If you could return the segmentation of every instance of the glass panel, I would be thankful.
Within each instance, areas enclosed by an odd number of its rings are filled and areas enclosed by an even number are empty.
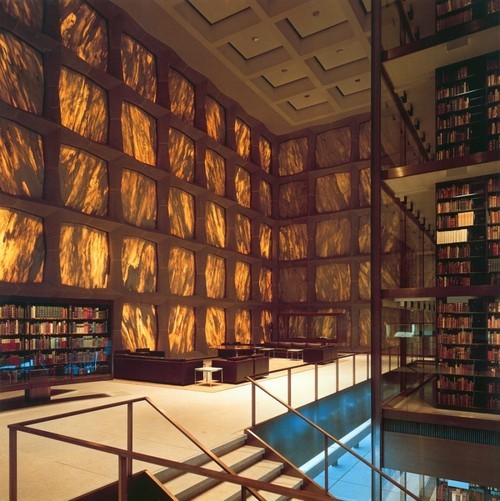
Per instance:
[[[343,127],[341,128],[334,129],[318,134],[316,137],[316,148],[315,152],[316,160],[316,166],[319,168],[323,168],[343,164],[349,162],[351,155],[351,131],[350,127]]]
[[[175,176],[188,182],[193,182],[195,174],[195,150],[194,141],[190,138],[176,129],[170,128],[169,135],[169,156],[170,170]]]
[[[106,232],[82,225],[62,224],[61,229],[59,249],[61,284],[89,289],[102,288],[107,288],[109,268],[109,255],[108,240]]]
[[[21,1],[17,0],[2,0],[2,9],[11,16],[34,29],[41,31],[43,26],[43,22],[44,4],[38,0],[25,0]]]
[[[250,159],[251,141],[251,132],[250,127],[237,117],[235,123],[235,128],[236,150],[237,152],[243,159],[248,160]]]
[[[189,353],[195,350],[195,313],[193,307],[176,305],[171,307],[168,325],[168,337],[170,352],[173,355]]]
[[[264,223],[261,223],[259,229],[259,244],[260,254],[262,258],[267,259],[271,259],[272,255],[272,228]]]
[[[131,291],[140,293],[156,291],[157,262],[156,253],[156,244],[139,238],[125,237],[123,239],[121,259],[122,275],[123,284],[125,288]]]
[[[371,346],[371,310],[368,308],[362,308],[359,313],[358,327],[359,333],[359,343],[361,347],[365,347],[367,348]]]
[[[235,337],[235,341],[244,344],[251,344],[251,318],[249,310],[240,308],[236,310],[234,327]]]
[[[206,289],[207,297],[215,299],[220,299],[225,297],[225,259],[221,257],[209,254],[207,257],[205,272]]]
[[[194,200],[193,196],[186,192],[175,188],[170,188],[168,204],[168,209],[171,234],[183,238],[194,238]]]
[[[218,195],[223,196],[225,195],[225,158],[210,149],[207,148],[205,158],[205,171],[207,182],[207,188]]]
[[[156,185],[155,181],[135,171],[124,169],[122,173],[122,179],[121,190],[123,213],[125,222],[133,225],[152,229],[156,227],[157,208]]]
[[[236,214],[235,223],[235,230],[236,250],[243,254],[250,254],[251,248],[251,222],[249,218],[240,214]]]
[[[170,69],[169,76],[169,85],[170,103],[171,111],[185,122],[191,125],[194,125],[195,113],[195,93],[194,86],[183,76],[175,70]]]
[[[359,218],[358,242],[359,248],[359,252],[365,254],[370,253],[371,249],[371,224],[370,215],[366,215]]]
[[[195,290],[195,257],[194,252],[180,247],[171,247],[168,265],[170,292],[175,295],[184,296],[190,296],[194,294]]]
[[[123,151],[139,161],[154,166],[156,165],[157,135],[156,130],[156,121],[153,117],[137,107],[127,102],[122,102],[122,114],[121,118],[123,143]]]
[[[251,205],[251,177],[249,173],[244,169],[238,166],[236,170],[235,184],[236,200],[239,204],[250,209]]]
[[[279,193],[279,213],[281,218],[289,218],[307,215],[308,207],[308,200],[307,181],[298,181],[284,184],[280,186]]]
[[[260,316],[259,332],[260,334],[259,338],[256,341],[256,343],[270,342],[272,339],[272,328],[273,330],[272,321],[272,315],[271,311],[267,310],[262,310]]]
[[[207,96],[205,105],[207,133],[210,137],[222,144],[225,144],[225,110],[217,101],[209,96]]]
[[[271,169],[272,155],[271,142],[262,136],[259,139],[259,150],[260,166],[266,173],[270,173]]]
[[[107,163],[103,160],[88,153],[82,150],[63,145],[61,145],[59,162],[59,166],[61,197],[63,204],[85,213],[101,216],[107,215],[108,195],[109,190],[108,181]]]
[[[0,207],[0,281],[9,282],[41,282],[43,277],[45,254],[45,248],[43,228],[43,223],[41,218],[16,210]]]
[[[369,300],[371,296],[371,263],[367,261],[359,264],[358,284],[359,296],[361,300]]]
[[[44,162],[42,136],[33,132],[10,121],[0,118],[0,190],[13,195],[39,198],[43,197]]]
[[[225,340],[226,328],[225,311],[223,308],[213,307],[207,307],[205,329],[206,342],[209,347],[213,347],[220,346]]]
[[[261,179],[259,188],[260,206],[261,210],[264,215],[270,217],[272,216],[272,198],[271,185],[265,181]]]
[[[156,350],[157,326],[156,306],[142,303],[125,303],[122,309],[121,338],[122,348],[134,351],[139,348],[149,348],[152,350]]]
[[[297,139],[292,139],[279,145],[279,154],[278,158],[279,168],[279,175],[281,176],[299,173],[304,171],[307,164],[308,147],[307,138],[299,138]]]
[[[359,129],[359,136],[358,140],[359,144],[359,158],[363,160],[364,159],[369,159],[371,155],[371,121],[367,121],[360,124]]]
[[[349,209],[351,204],[351,184],[350,173],[344,172],[321,177],[316,180],[316,191],[315,195],[316,201],[316,209],[318,213],[332,212]]]
[[[241,261],[237,261],[235,265],[235,273],[234,277],[235,287],[236,299],[240,301],[246,301],[250,299],[251,281],[251,266],[247,263]]]
[[[328,257],[345,255],[350,254],[351,246],[351,227],[350,220],[346,218],[335,219],[327,220],[316,223],[315,241],[316,247],[316,255],[319,257]]]
[[[260,298],[262,302],[270,303],[272,300],[272,270],[268,268],[261,268],[259,275],[259,286]]]
[[[295,225],[281,226],[279,232],[279,260],[294,260],[307,258],[308,239],[307,232],[307,224],[293,224]]]
[[[359,194],[360,206],[364,207],[371,205],[371,177],[370,170],[371,169],[367,168],[360,171],[359,184]]]
[[[225,247],[225,235],[226,231],[225,214],[224,208],[211,202],[207,202],[206,209],[206,236],[208,244],[223,248]]]
[[[351,271],[349,263],[333,263],[331,264],[320,265],[316,267],[315,285],[316,299],[320,301],[346,301],[350,299],[351,279]]]
[[[280,269],[279,274],[279,286],[280,300],[287,303],[302,302],[307,301],[307,267],[294,267],[292,268],[288,268]]]

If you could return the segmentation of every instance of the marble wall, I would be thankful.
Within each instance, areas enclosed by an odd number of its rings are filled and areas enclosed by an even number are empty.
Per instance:
[[[121,334],[121,344],[124,349],[129,349],[133,351],[138,348],[149,348],[155,351],[157,344],[157,323],[156,306],[143,303],[125,303],[122,308],[121,317],[122,319],[120,332]]]
[[[169,255],[168,267],[169,273],[169,286],[171,294],[182,296],[193,296],[195,289],[195,253],[182,247],[171,247]]]
[[[122,173],[121,188],[121,196],[124,221],[135,226],[153,229],[156,227],[157,214],[156,195],[156,184],[154,180],[135,171],[127,169],[123,169]]]
[[[194,142],[191,138],[174,128],[170,128],[169,133],[169,159],[170,171],[178,178],[190,183],[194,181],[195,171],[195,149]]]

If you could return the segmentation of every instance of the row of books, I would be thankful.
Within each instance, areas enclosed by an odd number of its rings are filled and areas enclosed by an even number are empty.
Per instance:
[[[490,210],[489,213],[488,223],[493,224],[500,224],[500,211],[498,210]]]
[[[21,322],[17,319],[5,320],[0,323],[0,335],[19,335],[25,334],[26,326],[24,322]]]
[[[442,117],[437,117],[437,129],[447,129],[449,128],[465,126],[470,124],[472,116],[470,112],[465,113],[461,113],[457,115],[453,115]]]
[[[437,144],[439,146],[447,145],[447,144],[459,142],[463,142],[471,139],[471,130],[468,128],[464,130],[446,130],[439,132],[436,138]]]
[[[468,241],[468,229],[459,229],[451,231],[436,231],[436,242],[438,245],[442,244],[459,243]]]
[[[488,208],[491,209],[496,208],[500,208],[500,196],[495,194],[496,195],[488,195]]]
[[[500,238],[500,225],[498,226],[488,226],[487,229],[487,239],[490,240],[499,240]]]
[[[500,259],[496,258],[494,259],[489,259],[488,262],[488,266],[487,268],[489,273],[499,273],[500,271]]]
[[[487,351],[487,360],[490,361],[500,361],[500,349],[498,349],[494,348],[496,349],[491,349]]]
[[[439,276],[437,279],[437,287],[462,286],[471,286],[471,281],[470,276],[464,275],[462,276]]]
[[[467,211],[465,212],[459,212],[453,215],[439,215],[437,222],[438,229],[444,229],[461,227],[470,226],[474,225],[475,219],[475,211]]]
[[[455,158],[463,156],[470,154],[470,146],[467,144],[462,144],[457,146],[453,146],[436,152],[436,160],[443,160]]]
[[[469,303],[465,302],[449,303],[439,302],[437,309],[438,312],[443,313],[461,313],[465,312],[467,313],[471,312]]]
[[[468,347],[459,346],[453,347],[441,346],[438,351],[438,357],[441,358],[449,359],[466,360],[470,359],[471,355],[471,349]]]
[[[437,401],[438,405],[444,405],[454,407],[474,407],[472,395],[468,394],[463,394],[445,393],[437,392]]]
[[[488,103],[492,103],[500,101],[500,89],[495,89],[487,93],[487,101]]]
[[[461,261],[459,262],[438,262],[436,266],[436,270],[438,274],[467,274],[471,273],[471,261]]]
[[[490,87],[498,85],[500,85],[500,73],[494,72],[487,74],[487,86]],[[500,6],[500,0],[497,0],[497,1]]]
[[[471,331],[465,331],[458,333],[454,334],[448,333],[438,334],[438,343],[449,344],[471,344],[473,340],[473,335]]]
[[[440,376],[436,381],[436,387],[439,389],[457,390],[464,391],[474,391],[475,383],[473,379],[463,377],[455,378],[449,378]]]
[[[466,258],[471,257],[471,248],[469,244],[465,245],[451,245],[441,246],[438,250],[438,259],[447,259]]]
[[[496,104],[489,106],[487,110],[487,115],[488,119],[495,119],[499,117],[500,116],[498,112],[499,106]]]
[[[462,11],[443,19],[438,19],[436,23],[436,30],[440,31],[465,23],[471,21],[473,18],[473,13],[472,9],[467,9],[469,10]]]
[[[437,15],[442,15],[467,6],[471,5],[472,0],[444,0],[446,1],[436,3],[436,11]]]
[[[453,98],[447,102],[443,102],[437,103],[436,110],[437,115],[441,115],[446,114],[452,112],[460,111],[469,109],[471,106],[471,102],[469,97],[459,96],[461,97]]]
[[[496,121],[491,123],[488,125],[487,133],[490,135],[495,135],[499,133],[500,133],[500,122]]]
[[[490,344],[499,344],[500,346],[500,333],[495,333],[489,332],[487,337],[489,345]]]
[[[25,309],[23,306],[15,305],[0,305],[0,318],[25,318]]]
[[[468,81],[464,81],[454,85],[446,87],[439,88],[436,93],[437,100],[444,99],[457,96],[457,95],[462,94],[470,90],[470,85]]]
[[[451,200],[437,203],[437,214],[465,211],[475,209],[479,209],[482,207],[474,207],[475,200],[471,198],[467,198],[465,199]]]
[[[468,316],[460,317],[443,315],[439,315],[437,322],[437,326],[441,328],[472,328],[472,318]]]

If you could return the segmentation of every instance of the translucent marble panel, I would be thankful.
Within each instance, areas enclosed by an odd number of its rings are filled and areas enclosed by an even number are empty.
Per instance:
[[[315,235],[316,255],[319,257],[329,257],[346,255],[350,253],[351,237],[351,227],[350,220],[346,218],[341,218],[316,222]]]
[[[292,224],[294,225],[281,226],[279,230],[279,260],[294,260],[307,258],[308,239],[307,228],[307,224]]]
[[[170,293],[181,296],[193,296],[195,289],[195,256],[193,251],[179,247],[171,247],[170,252],[168,265]]]
[[[361,309],[359,313],[358,325],[359,337],[359,344],[363,347],[367,347],[371,346],[371,310],[367,308],[368,309]]]
[[[205,158],[205,171],[207,182],[207,188],[218,195],[223,196],[225,195],[225,159],[214,151],[207,148]]]
[[[195,316],[194,307],[176,305],[171,307],[168,324],[168,337],[170,352],[173,355],[188,353],[195,350]]]
[[[21,1],[17,0],[2,0],[2,9],[17,20],[31,27],[40,31],[42,30],[43,22],[43,8],[44,4],[38,0],[25,0]]]
[[[168,209],[171,234],[183,238],[194,238],[194,219],[195,215],[194,206],[194,200],[192,195],[182,190],[171,187],[169,192]]]
[[[265,259],[271,259],[272,255],[272,228],[262,222],[259,227],[259,242],[260,256]]]
[[[206,289],[207,297],[215,299],[220,299],[225,297],[225,282],[226,278],[225,263],[225,259],[221,257],[210,254],[207,257],[205,272]]]
[[[267,310],[262,310],[260,315],[259,332],[260,336],[256,341],[257,344],[265,342],[270,342],[272,339],[272,328],[273,330],[272,321],[272,315],[271,311]]]
[[[280,300],[287,303],[302,302],[307,301],[307,267],[294,267],[292,268],[288,268],[280,269],[279,274],[279,286]]]
[[[272,269],[262,267],[259,273],[259,284],[260,300],[263,302],[268,303],[272,302]]]
[[[316,160],[316,166],[319,168],[329,167],[346,163],[350,160],[351,154],[351,132],[350,127],[343,127],[324,132],[316,136],[316,148],[315,152]]]
[[[238,166],[236,169],[235,184],[236,201],[241,205],[250,209],[251,205],[251,177],[249,173],[244,169]]]
[[[251,250],[251,222],[249,218],[241,214],[236,214],[235,221],[235,225],[234,232],[235,230],[236,250],[243,254],[250,254]]]
[[[226,225],[224,208],[212,202],[207,202],[206,207],[206,233],[207,243],[214,246],[224,248],[225,246]]]
[[[236,299],[240,301],[246,301],[250,299],[251,283],[251,268],[250,264],[240,261],[236,261],[235,267],[234,282],[236,295]]]
[[[303,316],[292,316],[288,318],[288,325],[287,323],[288,331],[288,336],[291,338],[303,338],[307,336],[307,332],[308,328],[307,323],[307,319]]]
[[[235,337],[235,341],[244,344],[251,344],[251,316],[249,310],[240,308],[236,310],[235,316],[234,329]]]
[[[307,215],[308,201],[307,181],[300,181],[283,184],[279,187],[279,213],[281,218],[289,218]]]
[[[359,131],[359,155],[360,159],[369,159],[371,155],[371,121],[367,121],[360,124]]]
[[[346,263],[335,263],[331,264],[319,265],[316,268],[315,283],[316,299],[320,301],[347,301],[350,299],[351,281],[351,274],[350,265]]]
[[[44,162],[42,140],[41,136],[8,120],[0,118],[0,190],[13,195],[39,198],[43,197]]]
[[[370,253],[371,249],[371,226],[370,215],[364,215],[359,218],[359,228],[358,233],[359,253]]]
[[[403,228],[400,210],[392,202],[390,205],[384,204],[381,216],[382,233],[381,238],[382,252],[386,253],[399,250],[401,246],[401,240]]]
[[[188,182],[193,182],[195,173],[195,150],[194,141],[190,138],[176,129],[170,128],[169,135],[169,156],[170,170],[175,176]]]
[[[38,217],[16,210],[0,207],[0,281],[25,283],[30,282],[42,282],[45,256],[45,246],[42,219]]]
[[[59,248],[61,284],[88,289],[105,288],[108,282],[109,266],[109,257],[108,238],[106,233],[91,227],[77,224],[62,224],[61,227]]]
[[[310,320],[310,328],[309,337],[318,338],[337,339],[337,335],[339,328],[339,318],[334,316],[328,315],[321,316],[313,317]],[[328,309],[324,310],[319,310],[318,313],[332,313],[336,312],[332,309]]]
[[[366,168],[361,170],[359,176],[359,196],[360,206],[369,206],[371,203],[371,188],[370,184],[371,182],[371,178],[370,169]]]
[[[74,148],[69,146],[61,145],[59,161],[59,168],[61,197],[63,204],[85,213],[101,216],[107,215],[108,201],[108,180],[107,163],[103,160],[82,150]]]
[[[261,211],[265,216],[272,217],[272,196],[271,185],[262,179],[260,182],[259,191],[260,205]]]
[[[124,221],[130,224],[141,227],[153,229],[156,227],[157,209],[156,183],[154,180],[135,171],[124,169],[122,173],[121,193]]]
[[[396,288],[402,286],[401,281],[401,258],[399,254],[391,254],[382,256],[381,271],[381,276],[382,288],[386,289],[389,288]]]
[[[261,136],[259,139],[259,158],[261,167],[265,172],[270,173],[271,169],[272,159],[272,149],[270,141],[265,138]]]
[[[36,114],[41,115],[43,108],[44,84],[42,55],[28,45],[6,32],[0,32],[0,49],[2,56],[0,60],[0,99],[5,102],[17,108]]]
[[[207,132],[210,137],[222,144],[225,144],[225,110],[216,100],[209,96],[207,96],[205,106]]]
[[[316,209],[318,213],[332,212],[342,210],[349,209],[351,201],[351,184],[350,173],[346,172],[344,173],[338,173],[321,177],[316,180],[316,191],[315,195],[316,203]]]
[[[308,147],[307,138],[299,138],[297,139],[292,139],[279,145],[279,153],[278,157],[279,169],[279,175],[281,176],[295,174],[304,171],[307,165]]]
[[[149,165],[156,165],[157,137],[156,126],[156,122],[154,118],[139,108],[127,102],[123,102],[121,119],[123,142],[123,151],[134,158]]]
[[[248,125],[238,118],[236,118],[235,123],[235,128],[236,150],[237,152],[243,159],[248,160],[250,159],[251,143],[251,130]]]
[[[61,116],[61,121],[62,125],[87,138],[100,143],[105,143],[107,140],[108,128],[108,118],[107,95],[105,90],[95,84],[90,80],[82,75],[69,70],[63,67],[61,71],[59,83],[59,92]]]
[[[365,300],[369,300],[371,296],[371,290],[370,292],[371,282],[371,263],[367,261],[368,262],[362,262],[359,266],[358,282],[359,298]]]
[[[205,333],[206,344],[211,347],[215,347],[220,345],[225,342],[226,326],[225,311],[223,308],[213,307],[208,307],[206,312]]]
[[[191,125],[194,125],[195,113],[195,90],[193,84],[175,70],[170,69],[169,74],[169,85],[170,103],[171,111],[185,122]]]
[[[139,348],[149,348],[152,350],[156,350],[157,328],[157,319],[156,306],[142,303],[124,303],[122,309],[121,338],[122,348],[134,351]]]
[[[89,7],[87,3],[80,0],[59,0],[61,31],[62,44],[75,53],[82,59],[96,68],[105,72],[107,69],[108,45],[108,41],[106,20]]]
[[[156,244],[139,238],[124,237],[122,244],[121,262],[122,274],[122,282],[126,289],[135,292],[144,293],[156,291],[157,269]]]
[[[122,34],[121,57],[122,55],[122,69],[123,79],[125,83],[147,99],[154,102],[156,100],[157,84],[156,63],[155,56],[150,52],[141,44],[129,36]]]

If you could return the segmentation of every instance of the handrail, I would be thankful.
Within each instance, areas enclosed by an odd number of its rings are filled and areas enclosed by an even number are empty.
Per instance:
[[[418,501],[421,499],[415,495],[388,475],[368,461],[362,456],[357,453],[341,442],[335,437],[309,419],[290,405],[286,403],[266,389],[252,378],[248,376],[247,379],[252,383],[252,417],[253,419],[252,426],[255,426],[254,417],[255,419],[255,387],[257,387],[277,402],[285,407],[288,411],[293,413],[323,435],[325,438],[325,444],[329,439],[355,457],[381,476],[401,490],[410,497]],[[325,454],[327,454],[327,446],[325,449]]]
[[[271,492],[307,501],[325,501],[333,498],[329,496],[322,496],[317,493],[302,491],[241,476],[233,472],[229,473],[230,469],[209,450],[209,456],[226,471],[218,471],[138,452],[131,450],[130,430],[129,426],[132,425],[131,412],[134,404],[143,401],[149,404],[180,431],[184,434],[185,430],[169,418],[147,397],[140,397],[132,399],[69,412],[55,416],[44,417],[8,425],[9,431],[9,501],[17,501],[17,432],[22,432],[118,456],[119,463],[118,484],[118,501],[127,501],[127,483],[126,478],[132,474],[131,462],[135,460],[170,468],[214,479],[239,485],[244,489],[250,490],[260,500],[266,501],[256,490]],[[127,449],[98,443],[53,432],[29,427],[33,425],[120,406],[127,405],[128,409],[128,431]],[[208,452],[195,437],[186,432],[186,437],[192,439],[195,444],[199,444],[204,452]]]

